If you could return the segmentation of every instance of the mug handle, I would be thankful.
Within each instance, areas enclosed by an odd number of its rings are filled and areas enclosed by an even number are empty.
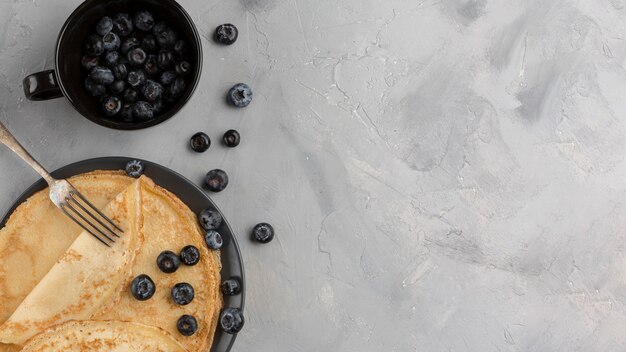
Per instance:
[[[23,81],[24,92],[28,100],[37,101],[48,100],[62,97],[63,94],[57,82],[54,70],[48,70],[28,75]]]

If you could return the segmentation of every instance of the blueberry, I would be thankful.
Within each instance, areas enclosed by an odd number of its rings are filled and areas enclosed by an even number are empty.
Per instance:
[[[126,78],[128,74],[128,70],[125,64],[123,63],[119,63],[114,66],[111,69],[116,79],[121,80],[126,79]]]
[[[171,93],[170,89],[168,88],[169,89],[165,89],[162,95],[162,98],[165,103],[170,104],[174,103],[176,100],[176,99]]]
[[[186,265],[191,266],[195,265],[199,262],[200,258],[200,253],[198,249],[194,246],[192,245],[188,245],[183,248],[180,253],[180,261]]]
[[[92,78],[88,77],[87,77],[85,81],[85,86],[86,90],[90,95],[95,96],[99,96],[105,94],[106,90],[106,86],[96,83]]]
[[[128,176],[130,176],[134,178],[138,178],[143,174],[144,170],[144,166],[142,162],[138,160],[131,160],[133,161],[129,161],[126,165],[125,170]]]
[[[119,13],[113,17],[113,31],[121,36],[128,36],[133,30],[133,24],[130,16],[126,13]]]
[[[214,39],[219,43],[226,45],[231,45],[237,40],[238,36],[238,29],[232,24],[223,24],[217,27],[214,35]]]
[[[206,230],[214,230],[220,227],[223,220],[221,214],[216,210],[207,208],[200,213],[199,220],[200,225]]]
[[[144,69],[147,75],[151,76],[155,76],[159,74],[160,70],[157,64],[157,56],[155,55],[148,55],[144,67]]]
[[[183,94],[186,88],[186,84],[184,78],[182,77],[177,77],[174,81],[170,86],[169,88],[171,93],[173,97],[177,97]]]
[[[154,114],[157,114],[162,112],[163,110],[163,104],[161,99],[158,99],[153,102],[151,102]]]
[[[121,45],[121,41],[120,37],[116,34],[112,32],[110,33],[109,33],[103,37],[103,41],[104,49],[108,51],[111,51],[119,49]]]
[[[148,102],[152,102],[158,100],[156,99],[160,99],[163,91],[163,89],[162,85],[152,80],[147,80],[143,87],[142,88],[142,93],[144,97]]]
[[[162,69],[165,70],[173,66],[174,64],[174,55],[172,51],[166,50],[162,50],[158,55],[157,62],[158,66]]]
[[[154,116],[153,108],[152,107],[148,102],[143,101],[139,101],[134,105],[133,112],[134,117],[141,121],[146,121],[152,119]]]
[[[90,76],[94,82],[99,84],[108,85],[112,83],[115,79],[113,72],[109,68],[102,66],[95,66],[90,72]]]
[[[139,96],[136,90],[135,90],[131,88],[127,88],[124,92],[122,96],[125,102],[128,103],[134,103],[138,100]]]
[[[104,44],[101,37],[97,35],[93,34],[88,36],[86,41],[85,44],[85,50],[87,54],[94,56],[98,56],[104,52]]]
[[[118,81],[114,81],[108,88],[109,92],[116,95],[120,94],[125,91],[126,86],[126,82],[122,80],[116,80]]]
[[[221,290],[224,295],[228,296],[232,296],[237,295],[241,293],[241,283],[239,279],[234,277],[232,277],[222,282],[221,286]]]
[[[133,112],[133,105],[129,104],[124,104],[121,111],[119,115],[122,121],[127,122],[132,122],[134,121]]]
[[[193,316],[189,315],[183,315],[178,319],[177,324],[177,328],[180,333],[185,336],[192,336],[197,330],[198,325],[196,320]]]
[[[228,147],[235,147],[239,145],[240,141],[240,135],[238,131],[232,129],[227,131],[226,131],[223,136],[223,143]]]
[[[156,262],[158,267],[162,272],[167,273],[173,273],[179,268],[180,264],[180,260],[178,256],[174,252],[170,251],[163,251],[158,255]]]
[[[145,52],[142,48],[138,47],[135,47],[128,51],[127,56],[128,61],[131,66],[139,67],[144,65],[145,61],[146,63],[147,56]]]
[[[211,145],[211,141],[208,135],[202,132],[198,132],[191,137],[190,142],[191,149],[196,152],[200,153],[204,152],[209,149],[210,145]]]
[[[229,308],[224,308],[220,314],[219,323],[221,328],[225,333],[232,334],[238,333],[243,328],[244,322],[244,317],[240,309],[231,307],[227,307]]]
[[[154,36],[150,34],[144,36],[141,42],[141,46],[146,50],[146,52],[152,53],[156,52],[158,48],[157,47],[156,40]]]
[[[131,286],[131,292],[134,297],[138,300],[143,301],[150,299],[154,294],[156,290],[155,284],[151,278],[148,275],[142,274],[133,279]]]
[[[84,55],[81,59],[81,66],[86,69],[89,70],[98,65],[99,62],[98,57],[94,56]]]
[[[252,232],[252,236],[255,241],[262,243],[268,243],[272,241],[274,237],[274,229],[270,224],[266,223],[259,223],[253,228]]]
[[[175,72],[173,71],[166,71],[162,73],[160,79],[161,84],[165,85],[169,85],[170,84],[175,80],[177,76]]]
[[[111,117],[117,115],[121,110],[122,106],[122,102],[117,97],[111,96],[112,97],[107,97],[103,100],[102,107],[102,108],[104,112],[107,117]]]
[[[159,46],[163,49],[167,49],[171,48],[176,44],[178,37],[176,32],[170,28],[166,28],[166,29],[157,34],[156,35],[156,40]]]
[[[155,36],[157,36],[162,32],[169,28],[165,22],[158,22],[160,23],[156,23],[152,29],[152,34]]]
[[[134,37],[130,37],[123,42],[120,47],[122,54],[127,55],[129,51],[140,44],[138,39]]]
[[[131,87],[135,88],[139,87],[145,83],[146,81],[146,77],[145,73],[141,70],[134,70],[128,73],[127,81],[130,85]]]
[[[111,67],[115,67],[119,62],[121,58],[119,52],[115,51],[110,51],[105,54],[104,58],[104,62]]]
[[[138,29],[142,31],[150,31],[154,25],[154,19],[152,13],[151,13],[147,11],[140,11],[142,12],[137,12],[134,17],[134,26]]]
[[[96,26],[96,30],[97,34],[103,37],[107,35],[113,28],[113,21],[110,17],[106,16],[100,19]]]
[[[175,69],[176,73],[182,76],[188,75],[191,70],[191,65],[186,61],[182,61],[178,63],[177,63],[175,67]]]
[[[225,171],[219,169],[215,169],[208,172],[205,178],[205,184],[207,188],[211,191],[215,192],[219,192],[223,190],[227,187],[228,183],[228,177]]]
[[[222,247],[223,243],[223,239],[220,233],[214,230],[210,230],[206,232],[205,237],[205,241],[209,249],[216,250],[220,249]]]
[[[182,40],[178,40],[175,44],[174,47],[174,51],[176,54],[177,55],[181,57],[186,56],[186,55],[188,52],[188,47],[186,42]]]
[[[251,88],[247,85],[243,83],[238,83],[232,87],[229,91],[227,95],[227,99],[230,104],[236,107],[245,107],[249,105],[253,97],[253,93]]]
[[[178,283],[172,288],[171,292],[171,296],[175,303],[181,305],[186,305],[190,303],[193,299],[195,295],[194,288],[189,284],[184,282],[182,283]]]

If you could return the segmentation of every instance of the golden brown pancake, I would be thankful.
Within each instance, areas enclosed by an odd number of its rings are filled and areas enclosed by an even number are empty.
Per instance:
[[[105,247],[86,233],[81,233],[65,252],[61,253],[58,260],[14,309],[11,315],[0,327],[0,342],[21,345],[46,329],[72,320],[89,321],[134,322],[158,328],[167,333],[188,351],[207,351],[211,345],[222,301],[219,290],[221,265],[218,251],[211,251],[207,249],[195,214],[171,193],[157,186],[148,178],[142,177],[124,190],[103,211],[121,225],[125,232],[112,249]],[[156,264],[156,257],[164,250],[178,251],[189,243],[196,246],[201,252],[200,262],[194,266],[181,266],[174,274],[161,273]],[[153,279],[157,287],[155,295],[148,301],[138,301],[130,293],[130,281],[139,274],[147,274]],[[190,304],[183,306],[176,305],[170,297],[170,289],[178,282],[188,282],[195,288],[195,298]],[[187,337],[179,333],[176,327],[176,322],[182,314],[191,314],[198,320],[198,330],[193,336]],[[41,251],[41,244],[32,248]],[[5,345],[4,351],[12,350]]]

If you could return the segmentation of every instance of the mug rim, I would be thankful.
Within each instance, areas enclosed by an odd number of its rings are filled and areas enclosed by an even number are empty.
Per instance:
[[[152,127],[167,121],[179,112],[186,105],[193,95],[199,83],[202,73],[203,59],[202,44],[201,37],[193,20],[187,11],[175,0],[160,0],[171,4],[182,14],[189,26],[193,35],[193,39],[197,45],[196,70],[191,83],[187,88],[188,92],[184,102],[179,106],[171,109],[153,119],[147,121],[128,123],[115,121],[102,118],[95,118],[86,114],[81,111],[79,102],[75,101],[67,88],[58,68],[61,59],[60,54],[60,50],[67,33],[71,30],[70,25],[79,11],[101,1],[102,0],[86,0],[75,8],[65,21],[61,29],[57,38],[55,48],[54,75],[58,85],[64,97],[80,115],[96,124],[109,128],[119,130],[137,130]]]

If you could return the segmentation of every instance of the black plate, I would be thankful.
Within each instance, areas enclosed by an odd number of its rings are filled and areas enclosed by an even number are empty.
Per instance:
[[[145,160],[122,157],[106,157],[86,160],[74,163],[61,168],[51,173],[56,178],[68,178],[72,176],[96,170],[115,170],[124,169],[127,162],[131,160],[140,160],[144,163],[146,176],[150,177],[156,184],[170,191],[180,198],[192,211],[198,214],[207,207],[213,207],[219,211],[217,207],[204,191],[181,175],[163,166]],[[222,271],[221,272],[222,280],[232,277],[239,277],[242,283],[242,293],[235,296],[224,296],[225,307],[233,307],[240,308],[243,312],[245,297],[245,281],[244,270],[239,248],[234,233],[224,217],[224,222],[218,230],[223,237],[224,243],[221,252]],[[9,217],[19,205],[35,193],[47,187],[45,180],[41,179],[30,187],[20,196],[0,222],[0,228],[4,226]],[[211,352],[229,352],[237,336],[224,333],[218,327],[215,336]]]

